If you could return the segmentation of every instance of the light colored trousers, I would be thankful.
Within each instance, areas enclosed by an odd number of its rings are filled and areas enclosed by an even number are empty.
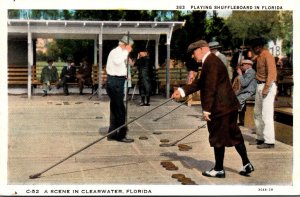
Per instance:
[[[256,94],[255,97],[254,118],[256,128],[257,138],[258,140],[262,140],[266,143],[271,144],[275,144],[275,139],[274,118],[274,102],[277,91],[277,87],[275,83],[272,83],[271,88],[270,86],[269,92],[265,98],[262,97],[262,92],[264,85],[265,84],[257,84]]]

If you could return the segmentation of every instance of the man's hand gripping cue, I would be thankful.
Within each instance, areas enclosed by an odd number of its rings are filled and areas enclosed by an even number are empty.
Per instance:
[[[178,89],[174,91],[171,97],[172,98],[176,100],[177,102],[181,97],[181,95],[179,90]]]

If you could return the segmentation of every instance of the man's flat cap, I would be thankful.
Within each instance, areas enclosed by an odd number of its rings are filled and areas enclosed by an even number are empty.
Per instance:
[[[205,47],[209,47],[208,43],[204,40],[201,40],[197,41],[193,43],[188,46],[187,53],[188,53],[192,52],[198,48]]]
[[[242,60],[241,65],[244,64],[248,64],[253,65],[253,61],[246,59],[244,60]]]

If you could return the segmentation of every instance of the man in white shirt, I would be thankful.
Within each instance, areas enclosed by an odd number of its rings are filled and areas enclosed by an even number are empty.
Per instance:
[[[119,40],[119,45],[110,52],[108,57],[106,69],[107,75],[107,83],[106,87],[107,93],[110,99],[110,120],[109,133],[119,127],[125,124],[126,120],[126,111],[125,106],[123,101],[124,97],[124,86],[127,75],[127,64],[126,66],[128,56],[132,49],[133,42],[132,38],[127,36],[123,36],[121,40]],[[122,142],[129,143],[135,141],[126,137],[127,132],[128,128],[126,126],[121,128],[117,131],[107,137],[108,140],[114,140]]]

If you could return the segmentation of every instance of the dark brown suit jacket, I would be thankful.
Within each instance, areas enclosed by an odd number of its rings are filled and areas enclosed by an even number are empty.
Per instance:
[[[202,66],[202,71],[199,80],[194,80],[192,84],[183,87],[185,94],[188,95],[195,92],[199,90],[201,91],[201,102],[203,111],[206,111],[211,113],[210,117],[213,118],[219,117],[227,114],[233,111],[238,110],[239,106],[239,103],[233,90],[230,81],[226,67],[220,59],[212,53],[207,56]]]

